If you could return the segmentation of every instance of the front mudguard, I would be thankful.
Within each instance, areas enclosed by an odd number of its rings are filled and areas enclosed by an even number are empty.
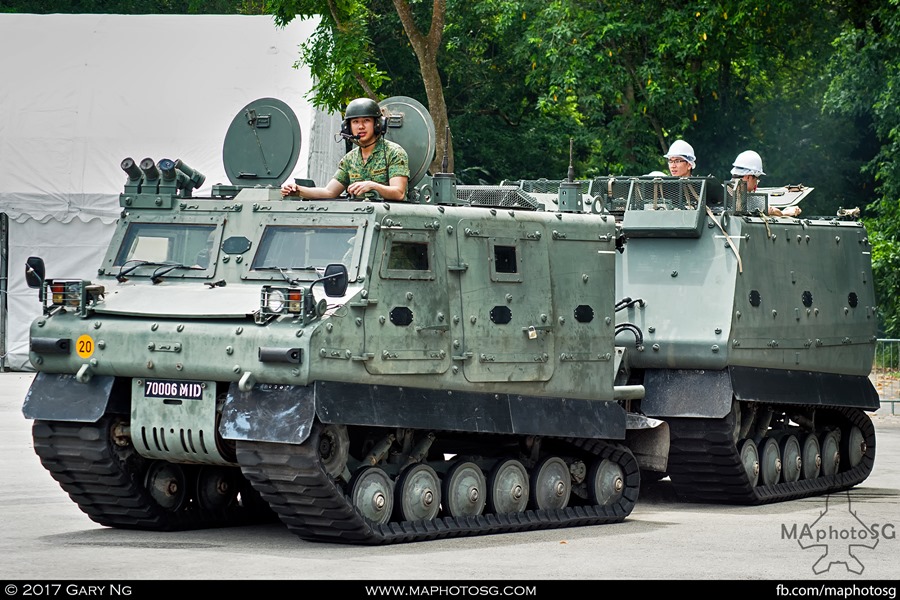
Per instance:
[[[301,444],[308,438],[315,418],[315,386],[271,384],[257,384],[247,391],[242,391],[237,383],[231,383],[222,411],[219,427],[219,434],[226,439],[235,440]]]
[[[84,383],[78,382],[73,374],[59,374],[39,372],[35,377],[26,395],[22,410],[25,418],[37,420],[80,422],[96,422],[111,408],[110,403],[115,377],[95,375]]]

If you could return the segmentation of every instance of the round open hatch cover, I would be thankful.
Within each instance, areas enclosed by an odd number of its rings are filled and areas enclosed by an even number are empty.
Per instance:
[[[410,174],[408,183],[410,187],[416,185],[426,173],[435,155],[436,140],[434,123],[430,114],[424,106],[413,98],[397,96],[380,101],[379,106],[388,113],[388,124],[385,138],[402,146],[408,154]]]
[[[234,118],[227,131],[223,149],[223,163],[228,179],[236,186],[270,185],[279,188],[289,177],[297,163],[301,147],[301,131],[299,122],[293,110],[283,101],[272,98],[262,98],[249,103]]]

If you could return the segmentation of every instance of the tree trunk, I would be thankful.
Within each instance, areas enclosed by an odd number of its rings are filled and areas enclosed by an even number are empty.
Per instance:
[[[428,108],[435,125],[436,141],[436,154],[431,164],[430,173],[440,172],[443,159],[445,145],[447,148],[448,172],[453,172],[453,163],[452,140],[447,140],[447,131],[449,124],[442,83],[437,64],[438,55],[441,45],[446,8],[446,0],[433,0],[431,25],[427,37],[418,29],[413,18],[412,11],[407,0],[393,0],[393,3],[416,55],[419,63],[427,98]]]

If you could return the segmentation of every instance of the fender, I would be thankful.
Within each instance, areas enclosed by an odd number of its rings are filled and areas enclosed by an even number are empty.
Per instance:
[[[27,393],[23,406],[23,414],[27,419],[80,422],[96,422],[106,413],[109,406],[115,377],[96,375],[84,383],[79,383],[72,374],[58,374],[38,372]]]
[[[731,366],[722,370],[646,370],[644,385],[646,393],[641,405],[644,414],[654,417],[681,417],[722,418],[730,412],[732,399],[747,402],[768,402],[786,404],[853,407],[868,410],[877,410],[880,405],[877,393],[868,377],[804,371]]]
[[[301,444],[308,438],[315,416],[324,423],[491,433],[624,440],[626,433],[626,412],[617,402],[544,397],[431,390],[427,389],[328,382],[317,382],[308,386],[257,384],[243,393],[235,382],[231,384],[223,409],[219,431],[225,439]]]

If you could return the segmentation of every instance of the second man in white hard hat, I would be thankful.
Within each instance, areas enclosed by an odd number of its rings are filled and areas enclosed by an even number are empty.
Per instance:
[[[755,193],[758,187],[759,178],[765,174],[763,168],[761,156],[756,152],[751,150],[747,150],[740,153],[736,158],[733,164],[731,174],[734,179],[741,179],[746,183],[748,193]],[[771,216],[785,216],[794,217],[800,215],[801,209],[797,206],[789,206],[782,210],[777,207],[770,206],[767,213]]]
[[[692,146],[683,140],[680,139],[673,142],[668,151],[664,156],[668,161],[668,169],[672,176],[677,177],[691,177],[693,168],[696,166],[696,158]]]

